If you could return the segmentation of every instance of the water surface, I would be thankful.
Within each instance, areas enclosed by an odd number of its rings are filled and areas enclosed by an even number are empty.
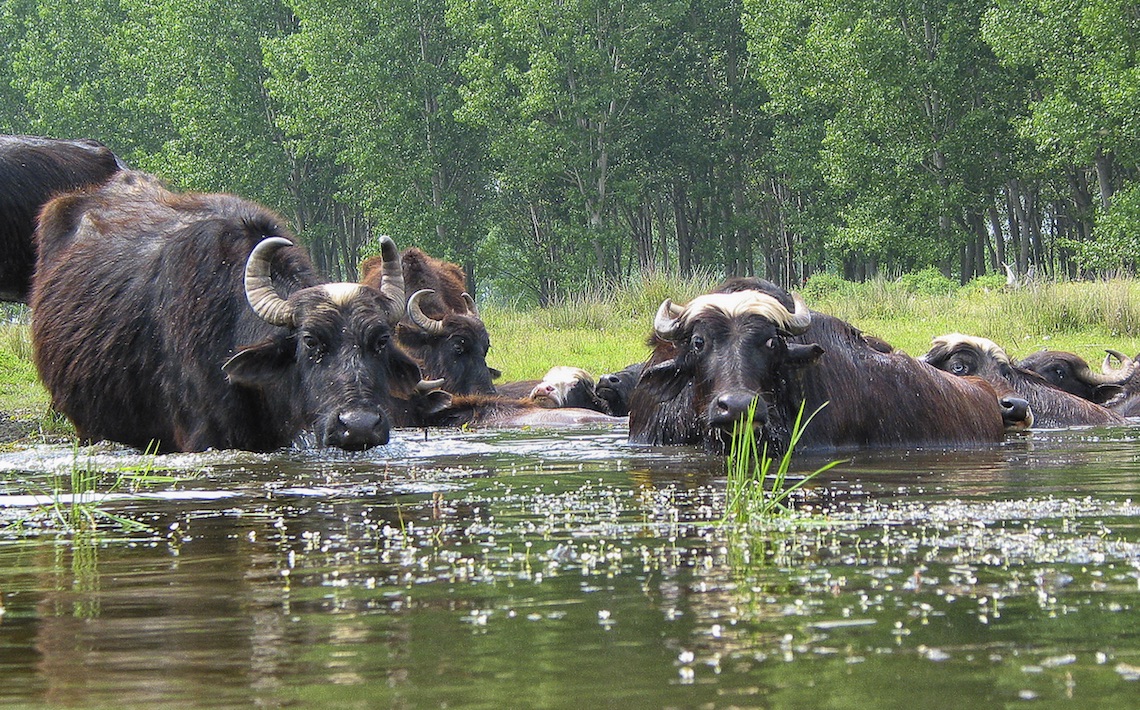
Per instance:
[[[313,705],[353,707],[991,707],[998,706],[1135,707],[1140,696],[1140,462],[1140,427],[1034,432],[999,445],[964,451],[863,451],[810,483],[793,519],[723,526],[724,462],[691,449],[630,447],[624,430],[398,432],[391,445],[360,454],[295,450],[269,455],[228,452],[153,457],[105,445],[80,450],[49,445],[0,455],[0,675],[0,704],[70,707]],[[52,513],[53,491],[77,469],[99,473],[94,524],[65,524]],[[176,479],[143,485],[115,484],[121,473],[152,468]],[[801,474],[831,459],[802,456],[796,465]],[[144,530],[123,530],[108,515],[143,523]]]

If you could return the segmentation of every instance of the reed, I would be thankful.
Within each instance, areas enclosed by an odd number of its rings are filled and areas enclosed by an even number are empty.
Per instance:
[[[791,466],[793,453],[806,428],[822,406],[804,419],[804,402],[800,407],[794,423],[788,448],[778,461],[768,456],[767,443],[759,448],[753,426],[757,401],[754,401],[745,416],[735,423],[726,464],[727,474],[725,510],[721,522],[747,525],[757,519],[762,520],[784,515],[791,511],[789,499],[792,494],[818,475],[838,465],[842,461],[833,461],[793,481],[788,477]]]
[[[139,463],[125,464],[107,470],[96,465],[90,448],[74,443],[71,466],[66,472],[54,474],[49,489],[40,491],[44,500],[22,523],[38,520],[43,520],[60,531],[77,535],[95,532],[108,525],[123,532],[152,531],[149,526],[130,517],[113,513],[103,505],[107,497],[120,493],[137,491],[144,487],[161,484],[168,485],[188,478],[187,474],[173,476],[162,473],[156,468],[157,448],[148,447]]]

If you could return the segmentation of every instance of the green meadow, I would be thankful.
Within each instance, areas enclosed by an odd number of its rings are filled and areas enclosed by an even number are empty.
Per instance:
[[[926,352],[933,337],[955,331],[993,339],[1016,359],[1043,347],[1078,352],[1097,368],[1108,347],[1132,356],[1140,352],[1140,281],[1128,279],[1038,284],[1010,290],[994,276],[958,286],[934,273],[922,272],[891,281],[881,280],[855,284],[826,276],[812,277],[800,292],[811,308],[838,316],[916,356]],[[505,373],[501,381],[538,378],[552,365],[575,365],[597,376],[645,359],[649,351],[646,343],[657,307],[667,297],[680,304],[714,286],[713,278],[674,279],[652,276],[624,286],[606,285],[545,309],[490,302],[481,305],[480,312],[492,337],[489,364]],[[0,326],[0,410],[11,417],[41,419],[50,423],[47,394],[39,383],[32,363],[27,316]]]

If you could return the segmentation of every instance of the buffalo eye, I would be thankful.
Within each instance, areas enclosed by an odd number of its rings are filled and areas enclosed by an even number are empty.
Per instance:
[[[373,351],[377,353],[382,353],[388,345],[389,339],[389,335],[386,333],[381,333],[372,337],[370,346]]]
[[[1064,380],[1066,375],[1062,368],[1058,367],[1053,370],[1053,375],[1056,381],[1060,382]]]
[[[770,338],[764,343],[764,347],[768,349],[775,349],[777,342],[776,338]]]
[[[950,369],[951,373],[959,376],[970,375],[970,369],[963,361],[955,360],[950,363]]]
[[[705,348],[706,342],[703,336],[699,335],[693,335],[690,340],[691,349],[696,353],[701,353]]]
[[[461,338],[453,340],[452,345],[453,351],[455,355],[460,356],[464,355],[469,350],[466,341]]]
[[[317,337],[311,333],[307,333],[302,336],[302,344],[307,355],[318,360],[323,356],[327,349],[324,343]]]

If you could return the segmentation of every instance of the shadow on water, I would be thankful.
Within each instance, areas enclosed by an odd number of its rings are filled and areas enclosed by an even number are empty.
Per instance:
[[[695,450],[630,447],[624,430],[399,432],[390,446],[357,454],[293,450],[270,455],[227,452],[149,457],[117,447],[41,447],[0,455],[0,663],[4,676],[0,702],[40,706],[277,705],[285,704],[504,707],[644,706],[979,707],[1033,700],[1130,708],[1140,687],[1140,639],[1133,629],[1140,587],[1139,429],[1040,431],[979,449],[849,452],[845,463],[810,482],[791,517],[738,526],[723,526],[724,461]],[[101,472],[90,504],[146,525],[128,532],[109,523],[69,530],[43,513],[77,465]],[[118,474],[142,467],[172,476],[110,487]],[[804,455],[795,468],[810,471],[830,458]]]

